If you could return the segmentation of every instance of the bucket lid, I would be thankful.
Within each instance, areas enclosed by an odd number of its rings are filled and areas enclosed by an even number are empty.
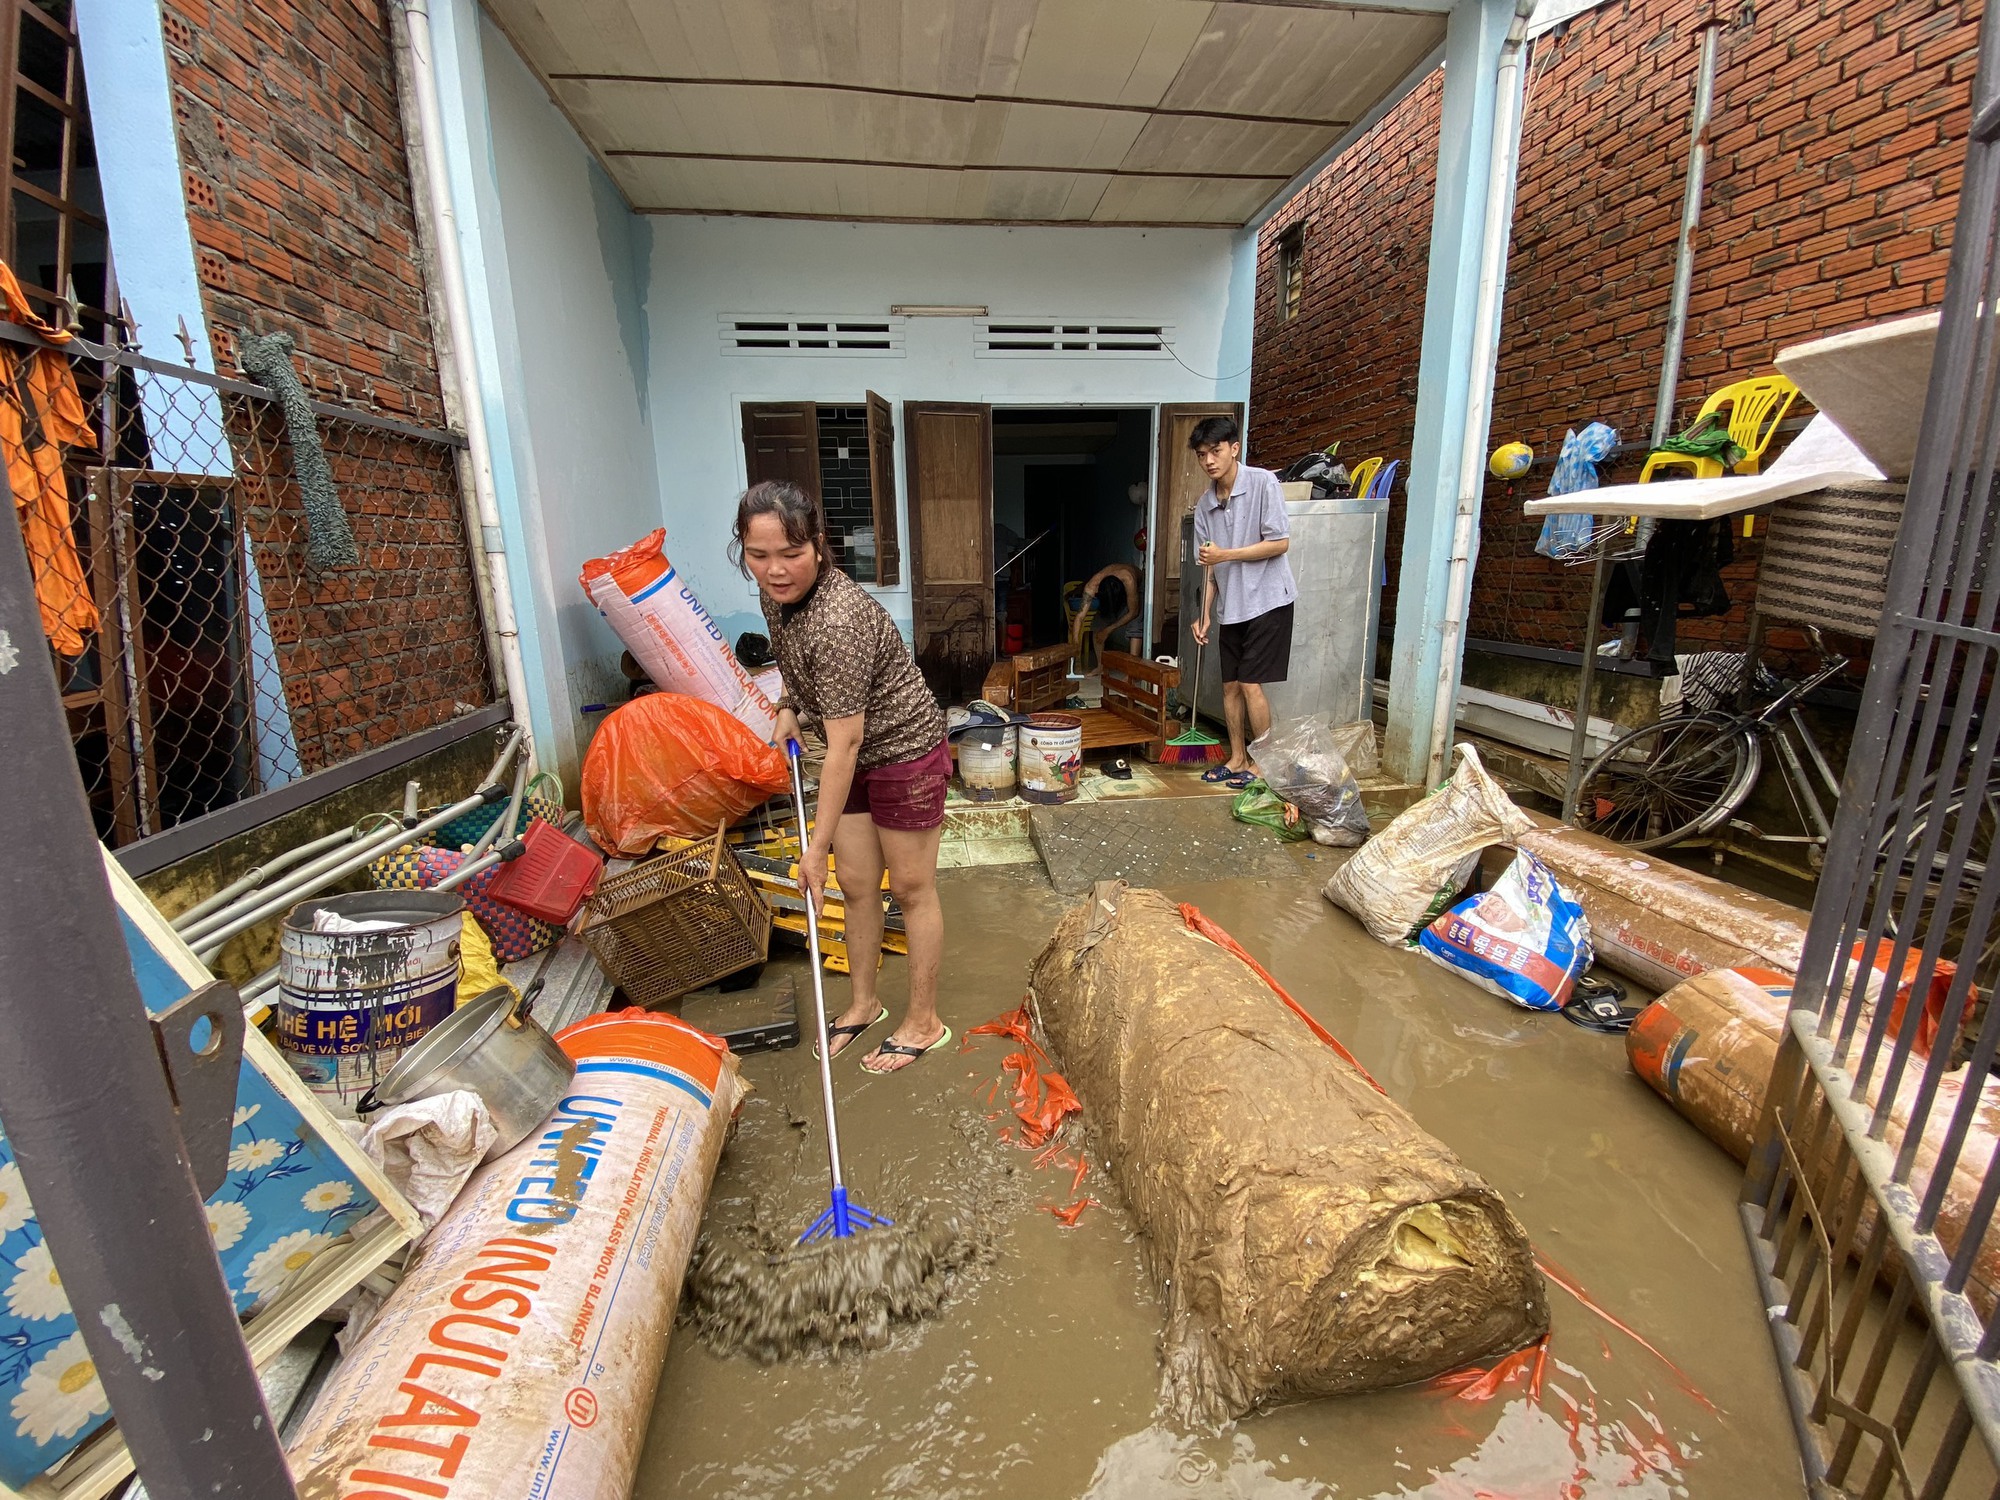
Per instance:
[[[728,1043],[673,1016],[630,1009],[588,1017],[557,1032],[554,1040],[575,1060],[630,1057],[657,1063],[685,1072],[712,1090],[720,1074],[722,1058],[729,1054]]]
[[[454,1010],[405,1051],[374,1091],[377,1101],[385,1107],[424,1097],[423,1091],[436,1074],[446,1070],[483,1043],[512,1014],[517,998],[510,985],[502,984],[490,988]]]
[[[313,913],[324,910],[351,920],[397,921],[407,925],[422,925],[460,915],[466,908],[465,900],[452,891],[388,890],[344,894],[302,901],[289,910],[283,925],[296,932],[313,932]],[[357,936],[379,937],[380,933]]]

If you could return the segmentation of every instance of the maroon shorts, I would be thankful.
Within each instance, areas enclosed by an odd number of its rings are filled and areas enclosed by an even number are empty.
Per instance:
[[[842,813],[867,815],[878,827],[901,831],[924,831],[942,826],[946,796],[953,765],[948,741],[942,741],[931,751],[916,759],[893,763],[856,773]]]

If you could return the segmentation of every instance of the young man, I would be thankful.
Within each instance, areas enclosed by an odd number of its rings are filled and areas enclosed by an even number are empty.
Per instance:
[[[1189,444],[1212,484],[1196,504],[1194,527],[1198,561],[1206,571],[1201,618],[1192,629],[1197,643],[1206,646],[1220,609],[1219,651],[1231,755],[1226,763],[1205,773],[1203,780],[1247,787],[1254,774],[1246,747],[1270,728],[1271,712],[1263,685],[1287,679],[1297,586],[1288,562],[1289,528],[1279,483],[1272,472],[1240,464],[1240,430],[1234,418],[1218,415],[1196,425]]]

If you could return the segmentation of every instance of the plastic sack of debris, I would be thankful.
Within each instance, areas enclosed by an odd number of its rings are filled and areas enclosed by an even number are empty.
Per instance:
[[[1339,751],[1352,774],[1358,778],[1374,776],[1380,771],[1380,763],[1375,724],[1368,720],[1360,720],[1333,726],[1330,731],[1335,748]]]
[[[734,823],[790,784],[785,756],[724,710],[704,700],[662,691],[639,698],[609,713],[592,741],[584,761],[581,796],[585,827],[598,846],[634,858],[651,852],[662,837],[711,837],[719,823]]]
[[[1368,838],[1370,827],[1357,783],[1327,726],[1313,719],[1305,719],[1274,726],[1250,745],[1249,752],[1266,786],[1282,801],[1298,808],[1306,831],[1320,845],[1354,847]]]
[[[1532,1344],[1548,1327],[1549,1306],[1527,1237],[1499,1195],[1389,1097],[1217,927],[1159,893],[1105,881],[1065,916],[1031,971],[1031,1003],[1135,1220],[1147,1266],[1163,1292],[1162,1405],[1182,1425],[1209,1426],[1269,1404],[1406,1385]]]
[[[1263,783],[1256,783],[1238,794],[1232,801],[1231,813],[1234,820],[1269,829],[1286,842],[1302,841],[1312,835],[1304,819],[1289,812],[1287,803]]]
[[[1452,777],[1420,802],[1405,810],[1342,866],[1324,888],[1325,898],[1356,916],[1372,936],[1390,945],[1404,945],[1449,906],[1475,869],[1481,852],[1492,843],[1515,843],[1536,826],[1485,769],[1471,745],[1457,745],[1460,762]]]
[[[663,552],[665,529],[658,529],[625,549],[584,563],[579,582],[645,672],[662,689],[703,699],[729,712],[767,742],[775,731],[776,709],[735,656],[723,633]]]
[[[1589,926],[1582,907],[1563,892],[1553,875],[1533,855],[1521,850],[1492,888],[1457,904],[1421,931],[1417,944],[1427,956],[1486,990],[1532,1010],[1558,1010],[1567,1003],[1576,981],[1593,962]]]

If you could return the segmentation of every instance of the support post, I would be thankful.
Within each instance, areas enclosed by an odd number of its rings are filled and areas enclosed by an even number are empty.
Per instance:
[[[64,1382],[96,1376],[149,1491],[164,1496],[292,1497],[295,1493],[216,1253],[132,968],[73,755],[8,488],[0,484],[0,692],[0,759],[14,779],[11,837],[16,856],[0,864],[0,1115],[89,1356],[56,1373]]]
[[[1483,448],[1484,431],[1468,435],[1468,414],[1489,411],[1498,330],[1497,301],[1480,317],[1481,284],[1490,217],[1511,208],[1512,194],[1489,191],[1495,162],[1495,120],[1508,125],[1500,105],[1502,87],[1520,88],[1518,68],[1503,82],[1499,63],[1518,14],[1514,0],[1460,0],[1447,23],[1437,174],[1415,421],[1391,662],[1391,686],[1384,756],[1387,771],[1406,782],[1432,782],[1434,748],[1450,741],[1450,722],[1436,722],[1455,708],[1463,642],[1462,629],[1479,526],[1476,485],[1467,526],[1460,484],[1467,442]],[[1509,150],[1501,167],[1511,173],[1515,154]],[[1455,549],[1468,553],[1454,568]]]

